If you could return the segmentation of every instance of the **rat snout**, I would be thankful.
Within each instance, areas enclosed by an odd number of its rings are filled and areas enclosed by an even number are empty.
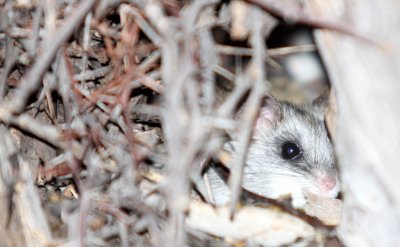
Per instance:
[[[336,179],[332,177],[324,177],[319,179],[321,180],[319,181],[320,185],[324,190],[329,191],[333,189],[336,185]]]
[[[323,193],[320,193],[324,196],[331,197],[336,197],[339,192],[340,188],[338,179],[336,175],[324,174],[317,177],[317,182],[321,192]]]

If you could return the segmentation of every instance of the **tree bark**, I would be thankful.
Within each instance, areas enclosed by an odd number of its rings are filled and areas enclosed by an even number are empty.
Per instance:
[[[339,229],[339,236],[347,246],[400,246],[400,199],[399,186],[400,170],[398,150],[400,150],[400,111],[400,16],[397,12],[400,8],[400,1],[383,0],[379,1],[333,0],[311,0],[309,6],[314,14],[320,15],[346,22],[358,32],[377,43],[372,44],[355,37],[324,30],[316,30],[316,39],[323,60],[336,95],[338,111],[337,120],[337,130],[334,137],[338,161],[340,168],[343,187],[344,213],[342,223]]]

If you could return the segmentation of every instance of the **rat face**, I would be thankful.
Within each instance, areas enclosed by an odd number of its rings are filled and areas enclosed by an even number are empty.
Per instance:
[[[248,190],[259,195],[274,198],[287,194],[297,193],[305,190],[324,197],[336,197],[340,189],[334,158],[333,151],[323,120],[323,114],[320,103],[301,107],[297,107],[288,103],[279,103],[273,100],[268,102],[267,108],[262,109],[253,138],[248,151],[243,177],[243,187]]]

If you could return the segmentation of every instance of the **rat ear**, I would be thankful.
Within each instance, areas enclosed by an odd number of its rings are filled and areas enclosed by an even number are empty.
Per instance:
[[[319,97],[312,101],[311,106],[312,104],[313,111],[315,116],[322,120],[324,120],[324,116],[326,108],[328,107],[329,101],[329,94],[328,90],[325,90]]]
[[[277,100],[270,95],[267,95],[264,100],[257,120],[256,123],[256,129],[259,130],[271,129],[281,118],[282,115],[281,108]]]

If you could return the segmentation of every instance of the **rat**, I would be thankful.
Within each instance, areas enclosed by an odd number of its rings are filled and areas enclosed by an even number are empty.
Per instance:
[[[324,114],[328,99],[327,94],[321,96],[312,102],[301,105],[295,105],[288,102],[275,100],[272,96],[267,96],[257,119],[245,161],[242,180],[242,188],[259,196],[276,199],[289,194],[292,196],[292,206],[297,207],[303,207],[306,202],[303,194],[305,190],[318,196],[332,198],[336,198],[340,190],[340,184],[336,167],[333,148],[324,121]],[[229,200],[229,189],[224,178],[214,166],[206,171],[214,203],[218,205],[226,204]],[[237,141],[233,140],[225,144],[225,148],[235,159],[235,146]]]

